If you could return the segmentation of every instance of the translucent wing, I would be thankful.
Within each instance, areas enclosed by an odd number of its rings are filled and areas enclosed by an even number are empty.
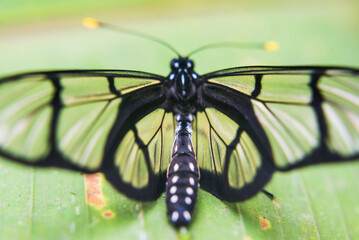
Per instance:
[[[128,71],[114,71],[92,70],[90,71],[60,71],[23,74],[0,79],[0,156],[26,164],[41,166],[54,166],[88,172],[95,172],[102,171],[108,179],[118,190],[135,199],[146,200],[157,198],[164,188],[164,173],[170,159],[170,152],[166,152],[168,139],[173,139],[173,131],[169,133],[167,129],[173,129],[173,117],[162,109],[165,97],[162,84],[164,77],[147,73]],[[150,121],[152,125],[148,128],[143,126]]]
[[[224,70],[201,76],[205,82],[203,86],[204,112],[198,112],[196,134],[198,163],[202,171],[201,186],[221,198],[230,201],[244,200],[252,196],[262,188],[269,180],[273,170],[287,170],[302,166],[324,162],[333,162],[351,160],[359,158],[359,71],[352,69],[316,67],[245,67]],[[210,144],[208,148],[203,146]]]
[[[212,105],[208,105],[204,111],[198,112],[194,124],[193,141],[196,152],[197,161],[199,165],[201,174],[200,179],[201,187],[218,197],[227,201],[236,201],[248,199],[262,189],[263,185],[268,182],[274,169],[272,165],[267,161],[270,157],[266,147],[261,145],[260,139],[257,138],[261,133],[252,132],[251,126],[247,124],[241,113],[234,109],[228,111],[219,111],[215,108],[224,107],[216,103]]]

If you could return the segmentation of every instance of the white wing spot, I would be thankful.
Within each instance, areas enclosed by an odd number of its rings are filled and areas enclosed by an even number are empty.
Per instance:
[[[191,205],[192,201],[192,200],[190,197],[186,197],[185,200],[185,202],[187,205]]]
[[[174,204],[175,203],[178,201],[178,196],[176,195],[174,195],[170,198],[170,202]]]
[[[191,187],[187,187],[186,189],[186,193],[189,195],[193,195],[194,192],[192,188]]]
[[[176,211],[174,211],[171,216],[171,218],[172,222],[176,222],[179,218],[179,213]]]
[[[178,181],[179,177],[178,176],[174,176],[172,179],[172,183],[176,183]]]
[[[176,193],[177,189],[177,187],[176,186],[172,186],[169,191],[172,195],[173,194]]]
[[[194,186],[195,185],[195,181],[193,177],[190,177],[189,180],[190,185]]]
[[[193,172],[194,172],[195,168],[193,163],[190,162],[189,165],[190,170]]]
[[[197,79],[198,76],[196,75],[198,74],[192,73],[192,77],[195,79]]]
[[[174,72],[173,74],[172,72],[169,77],[170,80],[173,80],[175,76]]]
[[[183,214],[183,216],[187,222],[191,221],[191,216],[189,212],[188,211],[184,211]]]

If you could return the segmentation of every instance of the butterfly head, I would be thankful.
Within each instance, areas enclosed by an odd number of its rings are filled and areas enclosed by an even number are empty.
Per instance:
[[[198,76],[194,71],[194,65],[193,61],[186,57],[179,57],[171,60],[171,72],[168,77],[170,84],[171,84],[172,92],[175,98],[184,101],[191,99],[195,96],[196,88],[195,82]]]
[[[171,62],[171,68],[172,72],[185,71],[191,70],[193,71],[194,64],[193,61],[188,58],[184,57],[180,57],[173,59]]]

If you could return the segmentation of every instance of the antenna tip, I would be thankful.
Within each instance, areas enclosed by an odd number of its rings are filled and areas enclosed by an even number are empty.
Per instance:
[[[82,20],[82,24],[87,28],[89,28],[94,29],[99,27],[101,23],[97,20],[92,18],[85,18]]]
[[[279,49],[279,45],[278,42],[272,41],[268,41],[270,42],[265,42],[264,45],[264,49],[267,51],[277,51]]]

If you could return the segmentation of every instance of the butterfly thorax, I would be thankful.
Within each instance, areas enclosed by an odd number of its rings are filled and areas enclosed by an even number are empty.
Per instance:
[[[171,72],[168,77],[168,81],[170,90],[171,97],[174,104],[173,108],[176,113],[192,113],[195,111],[194,104],[196,100],[198,79],[198,75],[194,70],[194,65],[193,61],[185,57],[179,57],[171,60]]]

